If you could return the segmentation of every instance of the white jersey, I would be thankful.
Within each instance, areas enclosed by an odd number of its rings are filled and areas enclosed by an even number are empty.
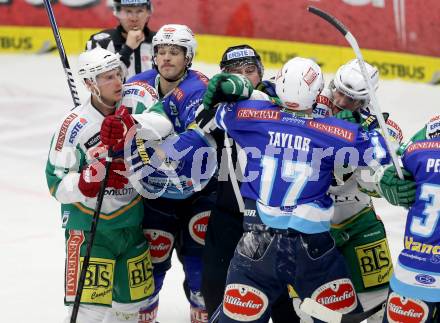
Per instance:
[[[104,117],[91,103],[89,98],[85,103],[75,108],[64,116],[54,135],[51,145],[46,170],[47,181],[52,195],[62,204],[62,215],[63,225],[71,229],[88,229],[91,216],[96,206],[97,198],[90,198],[83,195],[78,187],[81,172],[84,167],[99,158],[104,158],[109,154],[106,148],[100,141],[100,130]],[[129,182],[123,189],[106,188],[101,210],[100,228],[104,228],[108,224],[115,228],[139,224],[143,214],[138,214],[141,206],[141,198]],[[96,180],[102,180],[99,175]]]

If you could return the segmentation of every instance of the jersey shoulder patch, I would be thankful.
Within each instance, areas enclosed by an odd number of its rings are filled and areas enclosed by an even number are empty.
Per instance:
[[[439,115],[430,119],[426,126],[426,138],[436,138],[440,136],[440,115]]]

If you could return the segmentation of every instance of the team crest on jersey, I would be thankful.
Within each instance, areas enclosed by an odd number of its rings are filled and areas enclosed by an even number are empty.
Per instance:
[[[210,211],[204,211],[193,216],[189,222],[189,231],[192,238],[194,240],[198,243],[202,245],[205,245],[205,238],[209,219],[210,213]]]
[[[315,300],[322,305],[332,310],[334,310],[344,314],[349,313],[357,307],[357,298],[354,289],[354,287],[350,279],[344,278],[332,281],[321,286],[314,291],[311,298]]]
[[[63,122],[59,132],[58,137],[56,143],[55,150],[60,151],[61,151],[63,146],[66,134],[69,126],[72,122],[77,116],[78,115],[74,113],[70,113]]]
[[[151,259],[153,263],[158,263],[162,262],[167,259],[170,255],[173,245],[174,241],[174,237],[171,233],[161,230],[149,229],[144,230],[144,234],[148,241],[150,245],[150,249]]]
[[[268,306],[268,297],[261,291],[251,286],[243,284],[231,284],[226,287],[223,302],[223,312],[230,318],[238,321],[247,322],[259,319],[264,313]]]
[[[422,323],[426,321],[429,311],[427,304],[422,301],[403,297],[393,292],[389,296],[386,311],[387,318],[390,323],[398,323],[402,322],[409,323],[413,322],[416,323]]]

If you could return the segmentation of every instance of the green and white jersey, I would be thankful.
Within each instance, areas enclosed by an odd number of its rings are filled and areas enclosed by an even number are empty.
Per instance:
[[[342,168],[334,168],[334,174],[335,180],[333,184],[329,189],[329,193],[334,201],[334,214],[331,220],[331,224],[339,224],[356,215],[366,208],[372,207],[372,200],[370,195],[361,190],[361,187],[366,187],[369,181],[365,178],[372,173],[369,169],[359,167],[352,172]],[[374,183],[371,175],[371,184]],[[365,182],[361,180],[364,178]]]
[[[97,109],[93,107],[90,100],[75,108],[65,115],[53,136],[46,167],[46,177],[50,192],[61,204],[61,212],[63,227],[70,229],[89,230],[97,200],[96,198],[88,198],[81,193],[78,187],[81,170],[98,158],[105,158],[108,152],[100,139],[100,130],[104,117]],[[123,189],[106,188],[102,205],[98,230],[107,230],[140,225],[143,215],[143,208],[141,197],[129,182]]]

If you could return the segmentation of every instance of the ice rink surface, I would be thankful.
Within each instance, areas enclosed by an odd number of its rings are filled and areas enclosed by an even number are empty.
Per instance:
[[[66,313],[63,304],[64,239],[58,202],[49,195],[44,172],[50,140],[54,130],[64,114],[73,107],[65,76],[58,55],[1,55],[0,60],[0,193],[2,204],[0,232],[0,322],[23,323],[27,322],[40,323],[62,322]],[[377,95],[382,111],[390,112],[391,118],[399,124],[407,138],[420,128],[432,116],[439,114],[440,88],[436,86],[396,81],[381,81]],[[189,306],[185,298],[182,287],[183,274],[181,265],[174,259],[173,268],[169,271],[161,294],[158,320],[162,323],[178,323],[189,322]],[[376,210],[385,222],[394,261],[401,248],[405,217],[404,209],[391,206],[380,200],[375,200]],[[210,77],[218,71],[217,66],[195,63],[193,67]],[[78,79],[76,83],[82,100],[88,95]],[[75,78],[77,57],[73,56],[69,58]],[[265,77],[275,75],[275,70],[267,70]]]

